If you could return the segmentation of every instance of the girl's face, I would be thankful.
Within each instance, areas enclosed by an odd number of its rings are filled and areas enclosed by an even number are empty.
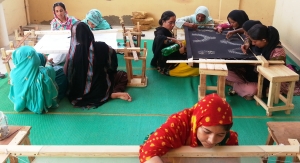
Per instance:
[[[197,14],[196,16],[196,20],[199,22],[201,22],[205,20],[206,18],[207,17],[203,14]]]
[[[91,28],[95,28],[97,26],[90,21],[87,21],[87,22],[90,27]]]
[[[62,20],[65,19],[65,15],[66,11],[60,6],[56,6],[54,9],[55,14],[58,18],[58,19]]]
[[[225,137],[227,132],[225,131],[223,126],[219,125],[220,126],[200,126],[197,130],[197,137],[198,139],[205,148],[210,148],[214,147],[217,144],[221,142]]]
[[[172,16],[172,17],[169,18],[171,19],[163,21],[162,27],[163,27],[171,31],[174,27],[175,26],[176,16]]]
[[[237,22],[233,20],[229,17],[228,18],[229,24],[235,29],[239,27],[239,26],[238,22]]]
[[[252,45],[259,47],[257,48],[262,48],[266,46],[268,43],[266,40],[266,39],[259,40],[255,40],[251,38],[250,39],[252,43]]]

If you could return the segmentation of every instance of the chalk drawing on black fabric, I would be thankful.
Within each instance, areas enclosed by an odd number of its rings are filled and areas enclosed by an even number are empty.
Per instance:
[[[198,54],[203,55],[211,55],[215,54],[215,51],[205,50],[202,50],[198,51]]]
[[[241,50],[241,48],[236,48],[232,49],[229,49],[228,52],[233,54],[244,55],[245,55]]]
[[[231,42],[235,40],[231,40],[223,39],[219,41],[224,44],[236,45],[238,46],[243,45],[241,43]]]
[[[216,37],[212,37],[205,35],[197,33],[192,33],[192,36],[196,39],[192,41],[194,42],[193,43],[201,42],[205,42],[209,40],[216,39]]]

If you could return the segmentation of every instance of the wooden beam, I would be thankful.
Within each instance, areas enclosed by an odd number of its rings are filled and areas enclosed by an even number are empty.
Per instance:
[[[34,34],[39,35],[44,35],[48,34],[53,35],[57,35],[70,34],[71,36],[71,31],[69,30],[60,30],[54,31],[48,30],[44,30],[42,31],[34,31]],[[102,30],[92,31],[93,34],[111,33],[123,32],[122,31],[121,29],[108,29],[106,30]],[[31,31],[24,31],[24,34],[31,33],[33,32]]]
[[[13,156],[19,156],[52,157],[118,157],[139,157],[139,145],[125,146],[113,146],[95,145],[91,146],[85,145],[78,146],[72,145],[65,145],[63,146],[55,145],[0,145],[0,155],[9,153]],[[177,149],[172,150],[162,157],[258,157],[281,156],[297,156],[299,153],[299,145],[287,145],[283,146],[277,145],[262,145],[260,146],[217,146],[213,148],[196,147],[184,146]]]
[[[239,63],[256,64],[261,64],[262,62],[258,60],[229,60],[213,59],[200,59],[198,60],[167,60],[167,63],[212,63],[216,64],[233,63]],[[268,63],[271,64],[284,64],[284,61],[279,61],[281,60],[275,61],[277,60],[269,60]]]

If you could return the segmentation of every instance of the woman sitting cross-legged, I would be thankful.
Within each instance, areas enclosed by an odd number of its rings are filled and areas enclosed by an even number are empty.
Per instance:
[[[128,93],[124,92],[128,82],[127,73],[123,71],[117,71],[118,62],[115,50],[113,49],[104,42],[95,42],[93,33],[88,26],[84,22],[79,22],[71,27],[71,44],[64,68],[64,70],[69,82],[69,89],[68,96],[69,100],[74,106],[86,108],[97,107],[112,99],[119,98],[127,101],[131,101],[131,97]]]
[[[15,66],[15,68],[10,72],[11,83],[10,92],[8,97],[14,104],[14,110],[19,112],[24,110],[26,108],[35,113],[41,114],[43,111],[47,112],[49,108],[54,107],[58,107],[57,100],[58,92],[58,88],[56,85],[55,78],[56,74],[52,66],[48,66],[44,67],[41,64],[41,60],[38,53],[30,46],[22,46],[14,51],[12,55],[12,60]],[[44,59],[44,57],[41,58]]]

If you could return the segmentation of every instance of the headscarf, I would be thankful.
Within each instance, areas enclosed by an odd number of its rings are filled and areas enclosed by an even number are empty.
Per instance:
[[[108,73],[108,68],[110,65],[109,61],[111,61],[110,50],[109,46],[103,42],[94,42],[94,36],[88,25],[82,22],[77,22],[71,29],[71,43],[69,51],[67,55],[64,70],[68,79],[70,87],[69,99],[73,105],[82,107],[86,107],[93,106],[97,107],[99,106],[108,100],[112,91],[111,83],[113,79],[111,77]]]
[[[209,11],[207,7],[203,6],[199,6],[195,11],[195,12],[192,16],[193,23],[198,24],[208,24],[206,23],[212,20],[212,19],[209,14]],[[205,20],[202,22],[198,22],[196,19],[196,17],[198,14],[202,14],[206,16]]]
[[[67,11],[65,11],[65,14],[66,22],[62,23],[60,19],[56,16],[55,11],[53,11],[54,17],[55,18],[51,21],[50,25],[51,23],[51,30],[69,30],[73,24],[77,22],[78,20],[75,18],[71,16],[68,16]]]
[[[92,22],[95,26],[96,27],[91,30],[98,30],[109,29],[111,28],[109,24],[108,25],[107,21],[102,18],[102,15],[100,11],[96,9],[93,9],[91,10],[87,13],[86,18],[82,21],[87,24],[88,24],[87,21],[88,21]]]
[[[14,103],[14,110],[21,111],[27,108],[35,113],[41,114],[44,110],[47,111],[47,108],[53,107],[57,107],[56,97],[58,93],[55,82],[55,71],[50,67],[42,67],[40,59],[38,55],[35,50],[30,46],[22,46],[14,51],[12,55],[13,61],[15,68],[11,71],[10,75],[11,79],[11,86],[9,95],[9,99]]]
[[[229,18],[230,18],[235,21],[239,24],[239,27],[237,28],[241,28],[244,23],[245,22],[250,19],[248,17],[248,16],[245,11],[241,10],[233,10],[228,14],[227,19],[229,23],[228,17]]]
[[[265,59],[269,60],[270,58],[271,52],[277,47],[280,42],[280,39],[278,30],[272,26],[268,26],[268,42],[267,46],[264,47],[262,51],[262,55],[266,58]]]
[[[253,26],[257,24],[262,24],[260,21],[256,20],[248,20],[244,22],[242,26],[242,27],[246,32]]]
[[[195,147],[199,145],[197,142],[197,129],[201,126],[229,125],[233,124],[232,119],[232,112],[231,108],[227,102],[216,94],[211,94],[206,96],[192,107],[192,108],[181,111],[170,116],[166,122],[159,128],[155,132],[151,134],[149,138],[145,144],[141,145],[140,152],[140,162],[144,162],[148,160],[154,156],[161,156],[167,153],[170,149],[178,148],[186,144],[190,137],[190,146]],[[225,137],[223,141],[221,141],[226,143],[219,145],[238,145],[236,132],[230,131],[227,138]]]

